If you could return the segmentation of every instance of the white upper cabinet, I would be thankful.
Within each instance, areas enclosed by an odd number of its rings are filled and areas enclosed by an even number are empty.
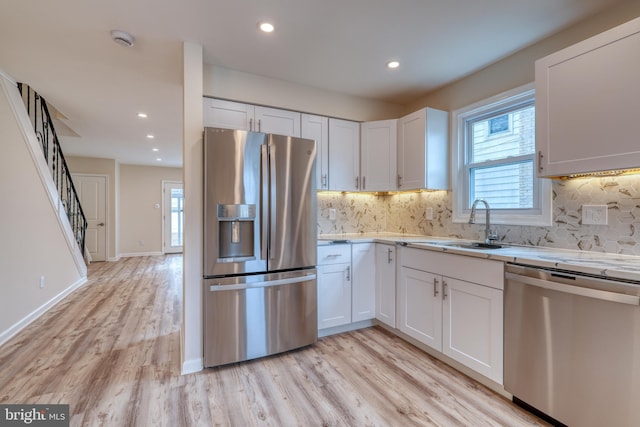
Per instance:
[[[329,153],[328,131],[329,131],[328,118],[323,116],[313,115],[301,113],[301,137],[315,140],[317,149],[316,164],[317,186],[318,190],[328,190],[329,177],[328,174]]]
[[[301,129],[301,116],[299,112],[256,106],[255,111],[254,121],[257,125],[257,129],[254,128],[254,131],[290,136],[299,137],[301,136],[300,127]]]
[[[397,162],[397,120],[386,120],[367,122],[361,124],[360,169],[360,178],[361,182],[360,189],[363,191],[387,191],[396,190]]]
[[[397,170],[398,190],[429,189],[449,189],[449,116],[448,112],[430,108],[425,108],[401,118],[398,124],[398,149]]]
[[[329,118],[329,189],[336,191],[356,191],[360,190],[359,162],[360,132],[360,123],[351,121]]]
[[[244,130],[251,130],[254,116],[254,106],[246,104],[209,98],[204,97],[203,102],[204,106],[203,117],[205,127],[217,127],[229,129]]]
[[[299,112],[297,112],[228,101],[210,98],[205,97],[203,103],[203,112],[204,126],[209,127],[217,127],[268,133],[299,137],[301,121]]]
[[[638,123],[640,112],[640,17],[629,22],[548,56],[537,61],[535,67],[536,91],[536,147],[538,151],[538,175],[542,177],[563,176],[590,172],[634,168],[640,168],[640,145],[638,141]]]

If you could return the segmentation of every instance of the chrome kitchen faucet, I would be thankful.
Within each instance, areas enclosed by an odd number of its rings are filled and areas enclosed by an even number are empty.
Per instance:
[[[490,222],[490,207],[487,201],[483,199],[479,198],[474,201],[472,205],[470,217],[468,223],[471,224],[475,224],[475,218],[477,203],[482,202],[485,206],[486,217],[485,222],[485,244],[492,244],[493,241],[497,240],[497,234],[491,229]]]

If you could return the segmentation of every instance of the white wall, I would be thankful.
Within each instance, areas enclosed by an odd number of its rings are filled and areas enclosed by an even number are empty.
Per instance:
[[[66,229],[58,220],[56,211],[50,200],[47,189],[53,185],[50,176],[48,181],[41,178],[28,145],[38,148],[35,133],[32,129],[25,109],[13,108],[21,103],[16,86],[0,73],[0,137],[3,153],[0,157],[0,198],[2,205],[0,212],[0,234],[2,243],[0,249],[0,345],[69,292],[86,281],[86,270],[74,257],[73,252],[65,236]],[[40,287],[42,277],[44,277],[44,287]]]
[[[120,173],[119,196],[120,200],[119,255],[124,256],[154,255],[163,253],[162,230],[162,219],[163,215],[162,204],[162,180],[182,181],[182,168],[176,168],[120,164]]]
[[[205,65],[204,70],[204,95],[214,97],[260,105],[270,106],[309,113],[358,121],[367,121],[394,118],[400,117],[403,107],[400,105],[347,95],[284,81],[224,68],[219,66]]]
[[[202,313],[203,241],[203,172],[202,163],[203,143],[202,139],[203,127],[203,57],[202,46],[192,43],[185,43],[183,49],[183,143],[184,195],[185,199],[184,212],[184,239],[183,252],[184,256],[183,283],[183,318],[181,332],[181,365],[183,373],[199,371],[203,366],[203,317]]]

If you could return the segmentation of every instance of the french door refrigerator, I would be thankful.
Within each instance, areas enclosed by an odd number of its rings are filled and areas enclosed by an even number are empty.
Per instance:
[[[277,135],[218,128],[205,128],[204,137],[204,330],[204,366],[211,367],[256,358],[312,344],[317,341],[317,305],[316,258],[317,212],[315,173],[316,144],[313,140]]]

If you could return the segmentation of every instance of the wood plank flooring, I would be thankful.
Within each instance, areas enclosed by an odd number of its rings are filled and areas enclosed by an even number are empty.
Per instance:
[[[280,355],[181,376],[179,365],[179,333],[182,305],[182,259],[180,255],[128,258],[112,263],[94,263],[89,268],[89,282],[0,348],[0,403],[69,403],[72,426],[377,426],[536,426],[545,424],[501,397],[409,344],[377,327],[324,338],[315,345]]]

